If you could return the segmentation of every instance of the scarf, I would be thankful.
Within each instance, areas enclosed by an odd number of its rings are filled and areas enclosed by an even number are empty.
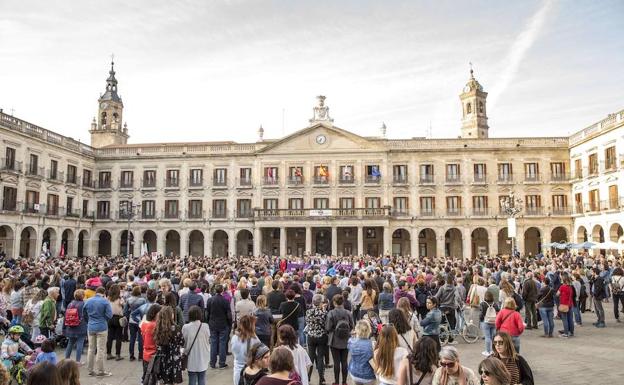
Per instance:
[[[461,366],[458,362],[459,368],[457,375],[458,379],[458,384],[461,385],[467,385],[466,376],[464,372],[463,366]],[[442,368],[442,372],[440,380],[440,385],[448,385],[449,375],[446,367]]]

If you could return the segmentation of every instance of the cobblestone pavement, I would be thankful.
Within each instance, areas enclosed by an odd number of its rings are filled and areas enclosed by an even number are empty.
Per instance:
[[[620,384],[624,383],[624,323],[616,323],[613,317],[612,303],[605,303],[607,327],[603,329],[597,329],[591,325],[597,319],[593,313],[583,313],[583,326],[576,329],[574,338],[566,339],[558,338],[548,339],[540,338],[543,329],[525,331],[521,339],[521,353],[528,361],[533,370],[536,384],[601,385]],[[81,385],[139,385],[142,368],[140,362],[129,362],[127,358],[121,362],[109,361],[105,363],[107,370],[112,372],[114,376],[99,379],[87,376],[86,366],[81,369]],[[484,349],[483,340],[471,345],[461,341],[457,346],[460,352],[462,363],[475,370],[482,359],[481,353]],[[223,370],[208,369],[207,384],[230,385],[232,381],[231,356],[227,356],[230,368]],[[333,379],[333,372],[330,368],[326,374],[326,381],[331,384]],[[318,385],[318,377],[314,374],[310,384]],[[556,320],[556,330],[562,329],[561,320]],[[127,351],[127,344],[124,344],[122,351]],[[86,360],[86,352],[83,360]]]

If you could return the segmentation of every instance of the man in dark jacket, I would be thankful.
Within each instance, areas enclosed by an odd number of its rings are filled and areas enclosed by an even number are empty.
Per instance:
[[[70,270],[67,275],[61,284],[61,293],[63,301],[63,307],[65,310],[72,301],[73,301],[77,283],[74,277],[74,273]]]
[[[272,314],[280,314],[280,310],[279,310],[281,303],[287,301],[283,291],[279,290],[280,282],[276,280],[272,284],[273,291],[269,292],[267,296],[267,304]]]
[[[449,274],[446,278],[445,284],[439,288],[435,296],[438,299],[439,307],[442,313],[446,314],[447,319],[450,327],[453,331],[456,326],[456,313],[458,302],[458,295],[457,290],[454,284],[454,277]],[[455,343],[451,335],[449,338],[449,343]]]
[[[522,298],[525,304],[526,324],[528,329],[538,329],[537,322],[538,324],[537,317],[536,305],[538,293],[537,285],[533,278],[533,272],[527,272],[526,279],[523,284],[522,293]]]
[[[226,360],[227,344],[230,327],[232,324],[232,316],[229,302],[225,299],[222,295],[224,289],[222,285],[218,284],[215,289],[216,294],[208,300],[206,312],[206,316],[210,331],[210,368],[216,368],[217,353],[219,357],[219,368],[227,368]]]
[[[331,283],[327,290],[326,295],[327,300],[328,300],[330,305],[330,309],[333,309],[334,307],[333,299],[336,294],[342,294],[342,290],[337,285],[339,281],[338,276],[333,276],[335,277],[332,277]]]
[[[191,306],[197,306],[203,309],[204,307],[204,300],[202,296],[196,293],[197,285],[194,281],[188,287],[189,291],[180,297],[180,306],[183,312],[184,321],[185,323],[189,322],[188,317],[189,310]]]

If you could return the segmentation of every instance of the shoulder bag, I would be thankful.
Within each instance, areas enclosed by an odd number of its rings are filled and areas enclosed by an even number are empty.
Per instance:
[[[201,321],[197,331],[192,343],[188,350],[183,353],[181,357],[181,361],[182,369],[183,371],[187,369],[188,365],[188,357],[193,347],[202,326],[202,325]]]
[[[536,308],[540,308],[541,305],[544,300],[549,296],[552,291],[552,288],[549,287],[549,291],[547,293],[541,300],[536,303]]]
[[[299,303],[298,302],[294,302],[296,303],[296,307],[285,317],[281,317],[283,318],[277,322],[277,327],[279,328],[285,320],[289,318],[297,311],[299,307]]]
[[[409,369],[409,384],[411,385],[420,385],[427,373],[423,372],[417,382],[414,384],[413,379],[413,373],[412,375],[413,369],[413,368],[410,362]]]

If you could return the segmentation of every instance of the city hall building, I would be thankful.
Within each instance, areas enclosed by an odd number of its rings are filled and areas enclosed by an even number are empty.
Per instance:
[[[215,142],[128,144],[129,130],[123,122],[124,106],[117,89],[118,85],[112,65],[104,93],[98,100],[98,114],[91,124],[89,146],[0,111],[0,202],[0,249],[8,255],[36,256],[48,249],[52,255],[121,255],[154,252],[178,255],[281,255],[328,254],[337,255],[386,254],[471,257],[481,254],[510,254],[513,243],[521,253],[538,253],[546,241],[622,241],[624,156],[624,109],[569,137],[534,137],[490,138],[486,104],[487,94],[472,73],[459,98],[462,108],[460,137],[449,139],[388,139],[383,131],[379,137],[364,137],[334,124],[324,97],[320,96],[307,126],[278,140],[264,138],[262,127],[254,143]],[[515,234],[509,234],[502,202],[512,193],[522,201]]]

